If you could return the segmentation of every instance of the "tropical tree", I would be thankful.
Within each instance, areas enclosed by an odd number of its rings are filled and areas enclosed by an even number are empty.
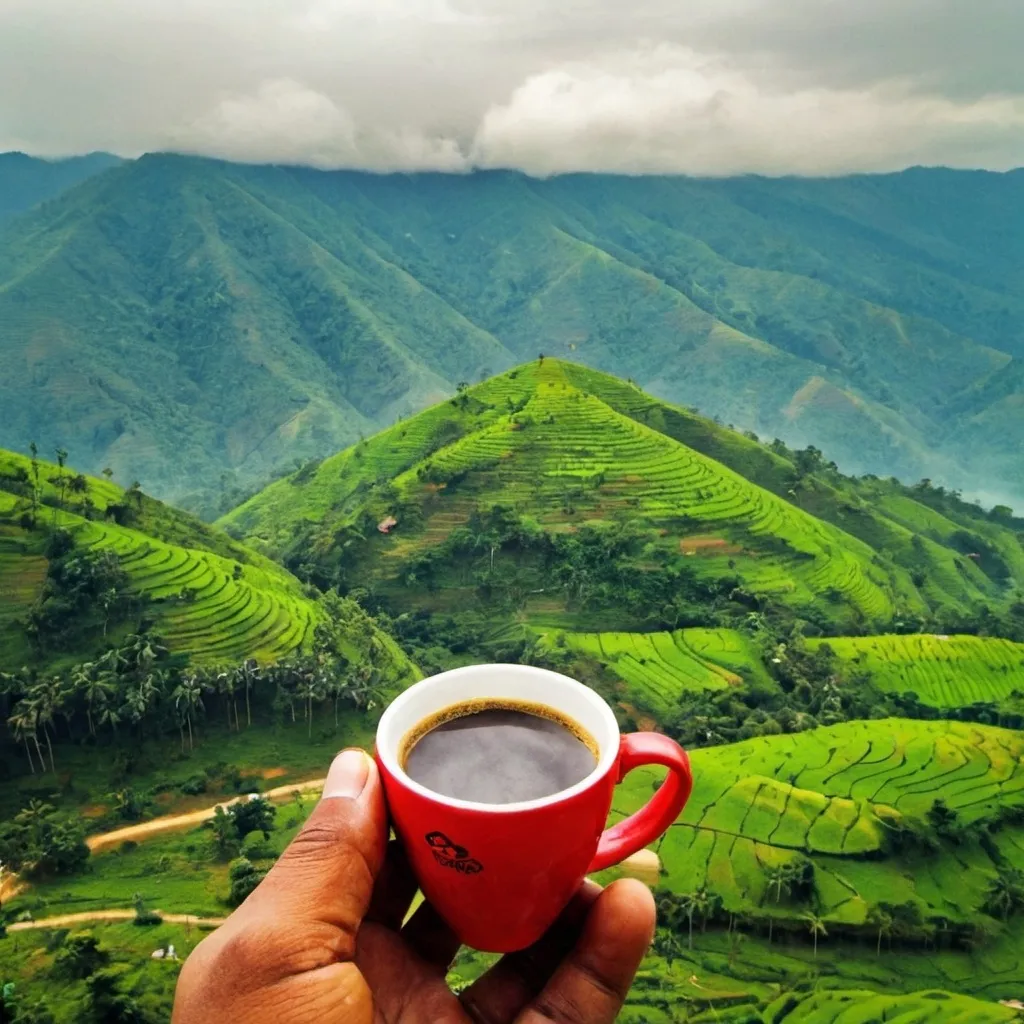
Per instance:
[[[817,956],[818,942],[819,937],[827,937],[827,930],[823,919],[817,914],[811,911],[808,911],[801,914],[801,918],[806,922],[813,939],[813,947],[815,960]]]
[[[883,908],[875,904],[870,909],[866,919],[868,924],[877,929],[876,957],[880,955],[883,936],[892,937],[893,917]]]
[[[35,727],[35,717],[23,700],[14,709],[7,723],[16,741],[23,741],[28,760],[31,774],[35,774],[35,767],[28,741],[31,734],[38,750],[39,745]],[[45,771],[45,765],[42,759],[41,751],[39,751],[40,765],[40,771]]]
[[[182,726],[187,726],[189,743],[189,751],[193,750],[193,738],[192,719],[195,714],[203,709],[202,694],[202,689],[195,675],[187,674],[182,677],[172,695],[179,720],[179,729],[182,730]],[[184,732],[181,731],[182,749],[184,751]]]
[[[62,512],[64,508],[64,500],[66,487],[68,478],[64,471],[65,464],[69,454],[67,450],[61,447],[56,447],[55,453],[58,464],[58,482],[59,492],[58,507]],[[54,516],[54,522],[55,528],[57,523],[57,510],[55,507]]]
[[[791,874],[788,863],[772,867],[767,875],[767,881],[769,889],[775,888],[775,902],[778,904],[781,900],[783,889],[788,894],[791,890]]]
[[[98,707],[105,705],[114,696],[114,686],[110,675],[97,663],[88,662],[76,666],[72,671],[71,677],[75,691],[81,694],[85,702],[88,731],[90,735],[95,735],[95,724],[94,715]]]
[[[251,715],[250,692],[257,682],[259,673],[259,667],[258,662],[254,659],[246,659],[241,666],[239,672],[244,689],[245,697],[245,703],[247,715],[247,727],[251,726]]]
[[[1005,922],[1011,914],[1024,905],[1024,876],[1018,871],[1004,870],[999,872],[990,885],[986,897],[984,908],[986,912],[999,917]]]
[[[296,693],[305,703],[305,707],[307,723],[307,737],[311,738],[313,719],[313,703],[323,699],[324,695],[320,685],[320,680],[314,675],[307,675],[300,683]]]

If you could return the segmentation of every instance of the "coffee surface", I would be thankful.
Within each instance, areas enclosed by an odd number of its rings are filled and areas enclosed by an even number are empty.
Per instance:
[[[479,803],[503,804],[543,798],[571,787],[591,773],[597,763],[595,742],[581,726],[553,709],[507,701],[495,706],[476,701],[450,708],[430,718],[411,731],[402,766],[413,780],[441,795]]]

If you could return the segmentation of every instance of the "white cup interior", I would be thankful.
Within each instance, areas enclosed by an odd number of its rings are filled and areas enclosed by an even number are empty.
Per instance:
[[[590,688],[564,675],[540,668],[507,664],[490,664],[458,668],[423,680],[400,694],[383,713],[377,729],[377,752],[388,771],[411,790],[448,805],[497,813],[519,811],[557,802],[585,789],[610,769],[618,753],[619,731],[614,715],[605,701]],[[598,744],[599,760],[593,772],[574,786],[541,799],[507,804],[487,804],[448,797],[422,786],[406,774],[399,763],[399,755],[404,737],[425,718],[457,703],[478,698],[510,699],[546,705],[570,717],[586,729]]]

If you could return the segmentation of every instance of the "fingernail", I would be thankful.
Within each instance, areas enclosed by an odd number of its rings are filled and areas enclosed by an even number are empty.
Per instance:
[[[344,751],[336,757],[329,770],[321,798],[357,798],[362,792],[369,778],[370,766],[370,759],[363,750],[353,748]]]

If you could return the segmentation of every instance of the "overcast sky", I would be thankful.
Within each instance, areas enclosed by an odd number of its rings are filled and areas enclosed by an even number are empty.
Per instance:
[[[571,170],[721,174],[742,172],[826,174],[933,164],[1003,169],[1024,164],[1024,0],[0,0],[0,150],[19,149],[38,155],[64,155],[103,149],[127,155],[168,148],[241,160],[298,162],[330,167],[463,170],[476,166],[518,167],[536,175]]]

